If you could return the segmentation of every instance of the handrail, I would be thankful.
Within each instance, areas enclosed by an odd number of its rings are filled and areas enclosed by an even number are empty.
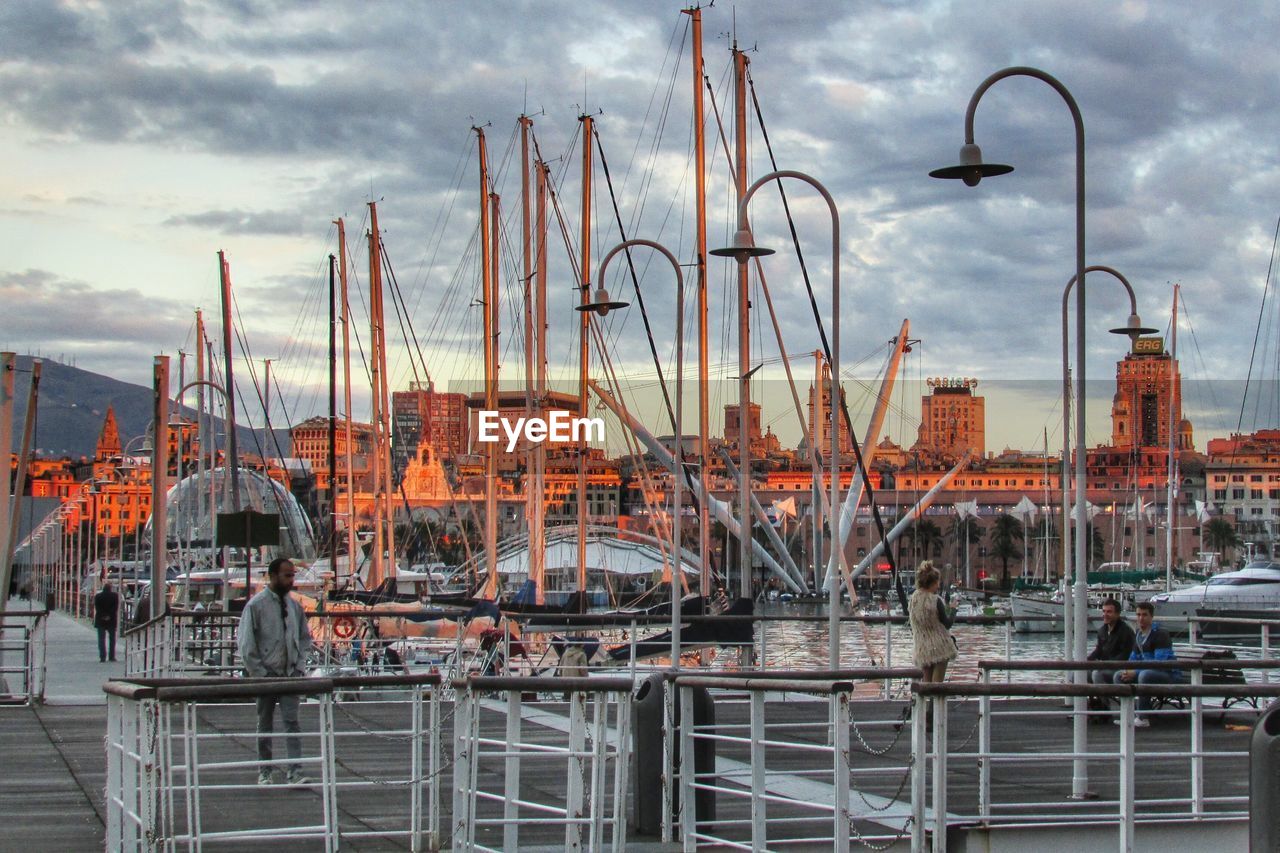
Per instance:
[[[1166,697],[1237,697],[1280,696],[1280,684],[1263,683],[1246,685],[1157,685],[1151,684],[1103,685],[1063,683],[916,682],[910,685],[914,693],[924,696],[1019,697],[1066,697],[1089,696],[1120,698],[1139,696]]]
[[[854,682],[850,680],[808,679],[762,679],[692,675],[684,675],[675,679],[676,688],[697,687],[712,689],[733,689],[751,692],[796,692],[829,694],[848,693],[854,689]]]
[[[1085,670],[1118,671],[1137,669],[1172,670],[1235,669],[1280,669],[1280,659],[1264,659],[1216,658],[1207,660],[1201,659],[1098,661],[1022,660],[1018,661],[979,660],[977,665],[980,670],[1020,671],[1078,671]]]
[[[455,678],[450,682],[454,688],[476,691],[509,691],[513,690],[558,692],[565,691],[608,692],[630,692],[636,685],[631,678],[615,677],[539,677],[517,676],[491,676],[473,675],[466,677]]]
[[[841,681],[895,679],[920,679],[924,673],[917,667],[863,667],[859,668],[832,670],[746,670],[742,669],[715,671],[709,670],[699,670],[696,675],[708,677],[723,678],[793,680],[804,681],[837,680]],[[692,675],[689,670],[665,670],[661,674],[667,681],[676,681]]]
[[[104,693],[128,699],[143,699],[154,698],[160,701],[210,701],[284,695],[321,695],[331,693],[336,689],[349,689],[362,687],[435,686],[443,682],[439,673],[419,673],[403,675],[344,676],[327,678],[293,677],[267,678],[134,678],[108,681],[103,686]]]

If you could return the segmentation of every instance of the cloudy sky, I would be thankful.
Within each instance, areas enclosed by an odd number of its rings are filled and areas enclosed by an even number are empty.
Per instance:
[[[662,240],[687,264],[693,257],[692,113],[688,18],[678,2],[298,3],[276,2],[13,2],[0,5],[0,301],[0,348],[74,358],[79,367],[146,383],[152,354],[192,350],[193,310],[218,311],[217,250],[226,249],[251,356],[274,358],[292,420],[322,411],[328,253],[337,251],[332,219],[346,216],[355,288],[364,287],[366,203],[376,199],[384,238],[419,344],[411,349],[394,333],[392,367],[397,387],[426,371],[440,384],[479,378],[476,126],[484,126],[503,212],[503,377],[521,377],[518,118],[527,112],[552,173],[562,224],[553,214],[548,256],[551,373],[568,376],[573,366],[573,251],[578,251],[580,113],[594,113],[613,193],[596,153],[592,266],[619,238],[615,202],[627,236]],[[1087,132],[1088,262],[1116,267],[1134,284],[1146,323],[1167,330],[1173,282],[1184,286],[1179,349],[1198,441],[1236,427],[1245,376],[1276,383],[1274,300],[1263,301],[1280,207],[1279,8],[1273,3],[1139,2],[913,2],[724,2],[704,10],[706,71],[722,123],[732,135],[730,32],[749,50],[751,78],[778,167],[808,171],[833,191],[841,216],[843,359],[858,381],[870,385],[903,318],[918,339],[902,376],[977,376],[990,399],[989,449],[1037,446],[1059,428],[1060,293],[1074,270],[1074,144],[1065,103],[1039,80],[1002,80],[980,102],[975,132],[987,158],[1017,168],[974,189],[925,177],[929,169],[956,162],[967,99],[986,75],[1009,65],[1034,65],[1060,78],[1079,102]],[[1107,276],[1089,277],[1090,442],[1107,439],[1110,383],[1124,340],[1105,333],[1128,315],[1122,288]],[[765,270],[788,352],[811,353],[818,341],[793,250],[766,261]],[[793,184],[788,195],[824,322],[830,327],[830,220],[805,186]],[[715,258],[709,267],[711,360],[723,378],[736,369],[736,334],[729,265]],[[663,365],[671,365],[674,293],[670,267],[638,252],[636,263]],[[769,314],[754,311],[752,352],[776,431],[793,438]],[[654,372],[636,307],[605,322],[612,366],[635,385]],[[711,245],[727,240],[732,207],[725,155],[708,99]],[[776,192],[761,191],[751,209],[758,243],[786,249],[791,241]],[[898,392],[889,427],[898,440],[914,438],[919,385]],[[758,118],[750,116],[751,175],[772,169]],[[1275,426],[1274,401],[1249,401],[1243,428]],[[636,301],[611,269],[611,288]],[[732,391],[716,390],[712,405],[732,402]],[[363,291],[352,309],[364,325]]]

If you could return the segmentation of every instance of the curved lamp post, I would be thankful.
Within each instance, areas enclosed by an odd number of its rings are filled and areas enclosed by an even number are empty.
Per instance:
[[[676,391],[675,418],[677,471],[674,472],[673,483],[671,538],[672,542],[671,605],[671,667],[678,670],[680,662],[681,595],[681,581],[683,569],[681,540],[682,504],[682,491],[684,474],[683,433],[683,320],[684,316],[683,275],[677,258],[661,243],[644,239],[630,239],[616,245],[602,258],[597,271],[597,286],[591,302],[574,308],[579,311],[590,311],[604,317],[611,310],[626,307],[629,303],[611,300],[604,284],[606,269],[613,258],[620,252],[633,246],[645,246],[660,252],[672,265],[676,279]],[[708,567],[702,566],[699,571],[706,571]]]
[[[975,186],[984,178],[1012,172],[1012,166],[985,163],[980,149],[975,143],[974,116],[980,99],[997,81],[1014,76],[1032,77],[1046,83],[1062,97],[1072,116],[1075,132],[1076,230],[1076,280],[1083,282],[1085,273],[1085,140],[1083,119],[1075,99],[1062,83],[1042,70],[1017,65],[997,71],[982,82],[971,96],[965,115],[965,142],[960,151],[960,165],[930,171],[930,177],[963,180],[967,186]],[[1086,557],[1085,531],[1087,519],[1084,484],[1086,480],[1084,436],[1085,432],[1085,286],[1076,289],[1077,363],[1076,457],[1075,461],[1076,479],[1081,486],[1076,492],[1075,509],[1076,538],[1074,551],[1073,628],[1074,634],[1071,655],[1074,660],[1085,660],[1087,595],[1085,571]],[[1087,760],[1080,756],[1087,750],[1087,723],[1084,697],[1077,697],[1074,703],[1073,751],[1077,757],[1073,761],[1072,798],[1087,798]],[[1085,671],[1076,673],[1078,683],[1084,683]]]
[[[711,250],[710,254],[734,259],[740,264],[745,264],[752,258],[774,254],[774,250],[755,246],[747,215],[748,204],[757,190],[770,181],[792,178],[808,183],[825,199],[831,215],[832,225],[832,341],[830,357],[832,388],[830,439],[830,503],[833,513],[839,505],[839,408],[838,404],[840,368],[840,233],[838,209],[830,193],[819,181],[805,173],[793,170],[778,170],[765,175],[754,182],[741,197],[738,208],[738,227],[730,247]],[[828,582],[829,628],[829,664],[832,671],[839,668],[839,615],[841,571],[832,571]],[[750,534],[750,472],[747,463],[740,466],[739,511],[744,531],[744,541]],[[832,548],[840,547],[832,527]],[[844,557],[842,548],[837,557],[842,564]],[[740,416],[747,417],[745,410]]]
[[[1062,299],[1062,366],[1063,410],[1062,506],[1063,518],[1067,519],[1070,476],[1070,419],[1071,395],[1068,350],[1068,297],[1078,278],[1074,275],[1065,286]],[[1133,343],[1142,335],[1156,333],[1157,329],[1143,326],[1137,310],[1136,295],[1127,278],[1112,267],[1101,265],[1089,265],[1083,272],[1105,272],[1116,278],[1125,288],[1128,294],[1130,306],[1130,314],[1125,326],[1108,330],[1113,334],[1127,335]],[[1072,596],[1064,596],[1064,633],[1066,654],[1070,654],[1074,647],[1075,626]],[[1087,482],[1077,480],[1077,493],[1086,494]],[[1065,549],[1063,553],[1064,573],[1066,577],[1067,560]],[[1087,630],[1087,616],[1083,620]],[[1080,405],[1083,409],[1083,396]],[[1085,574],[1087,582],[1087,563]]]

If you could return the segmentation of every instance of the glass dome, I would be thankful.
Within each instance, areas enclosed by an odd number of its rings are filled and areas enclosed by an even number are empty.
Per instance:
[[[235,511],[231,495],[229,470],[224,467],[186,477],[169,489],[166,501],[166,538],[170,545],[186,549],[212,548],[215,540],[216,513]],[[266,561],[282,556],[297,560],[313,560],[315,556],[312,528],[296,499],[285,486],[257,471],[240,467],[238,474],[240,499],[238,508],[279,515],[280,521],[279,545],[261,548],[261,558]],[[151,526],[149,520],[147,526],[148,536]]]

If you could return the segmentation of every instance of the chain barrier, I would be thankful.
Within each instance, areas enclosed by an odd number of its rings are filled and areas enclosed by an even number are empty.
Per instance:
[[[906,728],[905,724],[910,715],[911,705],[905,705],[899,719],[894,725],[895,734],[889,744],[882,749],[876,749],[870,746],[863,736],[857,722],[851,719],[852,731],[862,747],[862,751],[869,755],[878,756],[884,756],[896,746]]]
[[[910,834],[910,828],[914,823],[914,816],[908,816],[901,829],[896,832],[894,836],[882,844],[877,844],[863,837],[852,819],[848,822],[852,837],[862,846],[875,851],[885,851],[896,845]]]

